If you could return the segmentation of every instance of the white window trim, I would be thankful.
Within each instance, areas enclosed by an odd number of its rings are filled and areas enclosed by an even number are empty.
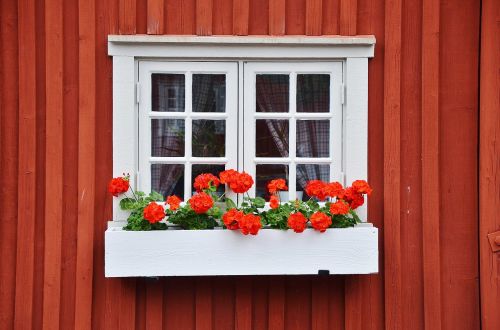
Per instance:
[[[344,77],[345,95],[343,105],[343,154],[344,182],[349,183],[357,179],[367,179],[368,95],[368,58],[374,57],[375,36],[366,36],[344,37],[340,36],[324,37],[253,37],[215,36],[209,37],[187,36],[152,36],[138,35],[128,36],[108,35],[108,54],[113,57],[113,176],[120,176],[123,172],[130,173],[132,186],[136,188],[136,176],[138,165],[138,109],[137,102],[140,96],[140,89],[137,84],[138,78],[138,60],[144,59],[216,61],[221,60],[241,61],[250,60],[299,60],[330,61],[341,60],[344,64]],[[113,199],[113,221],[125,221],[127,214],[119,209],[119,199]],[[366,203],[357,210],[361,218],[366,222]],[[239,65],[239,80],[243,77],[243,66]],[[243,93],[243,86],[239,83],[239,94]],[[240,97],[239,106],[243,108],[243,101]],[[239,116],[242,125],[243,116]]]

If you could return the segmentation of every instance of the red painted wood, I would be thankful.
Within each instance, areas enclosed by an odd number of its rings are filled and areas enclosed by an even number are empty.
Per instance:
[[[213,15],[212,26],[213,34],[218,35],[233,35],[233,0],[213,0]],[[241,21],[248,22],[248,19]]]
[[[119,0],[119,34],[136,34],[136,0]]]
[[[195,328],[205,330],[212,330],[212,325],[213,320],[212,313],[213,309],[212,304],[212,293],[211,278],[206,278],[200,277],[195,280],[196,284],[195,303]]]
[[[164,284],[163,315],[163,329],[179,329],[194,330],[196,325],[196,304],[195,295],[196,293],[195,282],[192,278],[184,277],[177,278],[171,278],[165,279]],[[209,308],[207,312],[211,312],[211,308]]]
[[[208,35],[212,35],[212,29],[213,7],[213,0],[196,0],[196,34],[203,36]]]
[[[268,330],[268,310],[269,306],[268,291],[268,286],[269,282],[267,277],[263,276],[258,277],[253,277],[252,280],[253,284],[252,291],[252,326],[254,330]]]
[[[285,16],[286,26],[285,30],[285,34],[290,35],[302,35],[306,34],[305,22],[306,18],[306,0],[286,0]]]
[[[196,28],[195,26],[196,22],[196,0],[184,0],[182,1],[167,1],[165,5],[166,5],[166,33],[171,34],[196,34]]]
[[[500,98],[498,92],[500,88],[500,79],[498,74],[500,67],[500,59],[498,55],[500,51],[500,27],[498,23],[500,19],[500,4],[496,1],[482,1],[481,49],[480,86],[480,142],[479,197],[480,233],[481,287],[481,325],[486,330],[500,329],[500,316],[498,312],[498,300],[500,289],[500,265],[497,260],[500,252],[492,253],[486,238],[488,233],[500,230],[500,222],[498,216],[500,209],[500,202],[497,197],[500,193],[500,178],[497,174],[500,170],[500,144],[495,143],[500,135]]]
[[[236,278],[235,301],[235,328],[239,330],[251,330],[252,328],[252,281],[250,277],[243,277],[241,278]]]
[[[314,0],[306,2],[306,35],[322,35],[322,26],[323,22],[322,17],[322,10],[323,0]]]
[[[285,0],[269,0],[269,35],[285,35],[285,21],[286,17],[285,12]]]
[[[329,324],[329,282],[327,277],[320,277],[311,281],[311,330],[326,330],[330,329]]]
[[[249,6],[249,34],[254,35],[263,35],[272,34],[270,31],[270,26],[271,24],[270,19],[271,5],[270,0],[251,0]]]
[[[146,328],[151,330],[162,329],[163,323],[163,284],[159,280],[151,279],[146,285]]]
[[[323,17],[322,24],[322,34],[327,35],[335,35],[339,34],[339,16],[340,0],[323,0],[322,5],[323,10],[322,17]]]
[[[234,0],[233,7],[233,35],[247,35],[249,26],[249,12],[250,8],[249,4],[249,0]]]
[[[147,0],[147,34],[163,34],[164,16],[164,0]]]
[[[341,35],[355,35],[357,27],[357,0],[340,0],[340,17],[339,21],[340,27],[340,31],[339,29]]]
[[[281,330],[285,329],[285,312],[286,308],[285,301],[285,277],[279,277],[275,276],[270,278],[268,285],[269,285],[269,294],[268,321],[269,329]]]

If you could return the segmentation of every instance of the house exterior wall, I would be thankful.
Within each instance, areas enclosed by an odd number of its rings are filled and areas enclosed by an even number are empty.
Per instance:
[[[4,329],[73,329],[373,329],[420,329],[425,328],[480,329],[478,201],[480,1],[400,0],[143,0],[62,1],[2,0],[0,7],[0,164],[2,176],[0,187],[0,252],[0,323]],[[104,279],[104,234],[113,204],[105,188],[112,174],[112,61],[107,55],[107,34],[146,34],[248,35],[376,35],[375,57],[369,61],[369,180],[375,191],[369,202],[369,221],[380,229],[380,274],[367,276],[341,276],[203,277],[148,279]],[[498,1],[482,0],[498,10]],[[485,51],[494,52],[495,48],[486,46]],[[485,95],[495,99],[494,92]]]

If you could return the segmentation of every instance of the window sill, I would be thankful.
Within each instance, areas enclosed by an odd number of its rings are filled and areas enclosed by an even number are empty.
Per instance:
[[[297,234],[290,230],[286,231],[267,229],[261,230],[257,236],[245,236],[240,233],[226,230],[177,230],[138,232],[125,231],[117,227],[109,227],[105,234],[105,277],[147,277],[170,276],[225,275],[300,275],[326,273],[331,274],[369,274],[378,272],[378,229],[366,223],[353,228],[329,229],[323,234],[308,228],[302,234]]]

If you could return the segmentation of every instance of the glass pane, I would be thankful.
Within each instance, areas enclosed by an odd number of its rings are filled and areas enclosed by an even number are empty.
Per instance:
[[[226,82],[226,78],[225,74],[193,74],[192,88],[193,102],[192,106],[193,112],[225,112]]]
[[[288,157],[289,153],[289,120],[260,119],[256,121],[256,157]]]
[[[303,192],[308,181],[313,180],[321,180],[325,182],[330,182],[330,166],[328,165],[302,164],[298,164],[296,168],[296,180],[297,198],[305,201],[310,198]]]
[[[329,120],[297,120],[296,139],[297,153],[297,157],[329,157],[329,143],[330,125]]]
[[[289,112],[289,75],[277,74],[258,74],[256,77],[256,112]]]
[[[152,164],[151,167],[151,184],[152,190],[156,191],[160,193],[164,196],[175,195],[184,200],[184,165],[176,164]]]
[[[185,152],[185,129],[184,120],[180,119],[152,119],[151,124],[151,155],[155,157],[183,157]]]
[[[265,198],[267,202],[270,196],[268,192],[267,187],[268,182],[274,179],[283,178],[288,182],[288,165],[268,164],[262,164],[260,165],[256,165],[256,197],[259,196]],[[281,196],[283,201],[287,201],[289,196]]]
[[[185,76],[182,74],[152,74],[152,111],[169,112],[185,112]]]
[[[297,93],[296,97],[297,103],[297,112],[329,112],[330,94],[330,76],[327,74],[297,74]]]
[[[225,120],[192,120],[192,155],[195,157],[225,157],[225,138],[226,124]]]
[[[225,165],[207,164],[193,164],[192,167],[192,182],[194,182],[194,180],[199,174],[206,173],[210,173],[216,176],[218,176],[220,172],[224,171],[225,169]],[[224,190],[224,185],[219,185],[218,189],[217,190],[217,194],[220,196],[224,193],[225,189]],[[192,190],[194,195],[195,190],[194,187]]]

